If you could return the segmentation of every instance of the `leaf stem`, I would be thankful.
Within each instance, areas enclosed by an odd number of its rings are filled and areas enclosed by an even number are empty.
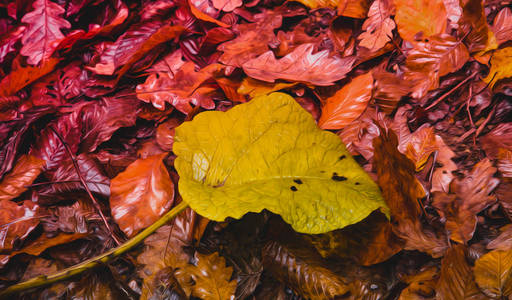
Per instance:
[[[136,246],[146,238],[175,217],[182,211],[188,207],[187,203],[182,201],[171,210],[165,214],[153,224],[123,244],[100,255],[92,258],[48,276],[44,275],[32,278],[26,281],[13,285],[2,291],[0,291],[0,299],[3,299],[10,295],[22,292],[30,289],[43,287],[67,279],[91,269],[99,265],[105,264],[130,250]]]

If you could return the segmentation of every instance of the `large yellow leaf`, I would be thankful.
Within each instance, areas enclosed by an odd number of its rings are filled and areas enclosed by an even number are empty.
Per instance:
[[[320,233],[344,227],[360,221],[373,211],[380,208],[388,215],[388,209],[377,186],[355,161],[335,134],[319,129],[310,115],[288,95],[281,93],[274,93],[267,96],[258,97],[247,103],[239,105],[227,112],[212,111],[200,113],[192,122],[185,122],[176,129],[174,151],[177,156],[175,166],[180,176],[179,189],[183,199],[198,213],[212,220],[221,221],[228,217],[239,218],[248,212],[257,212],[267,209],[282,216],[296,231],[308,233]]]
[[[474,273],[476,282],[482,291],[488,296],[494,299],[500,299],[512,295],[512,250],[506,251],[494,250],[481,257],[475,262]]]

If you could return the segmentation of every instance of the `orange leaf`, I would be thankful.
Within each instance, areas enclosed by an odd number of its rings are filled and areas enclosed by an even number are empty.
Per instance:
[[[329,51],[325,50],[313,54],[314,45],[305,43],[299,46],[293,51],[282,58],[276,59],[272,51],[269,51],[255,58],[244,63],[243,68],[246,74],[253,78],[269,82],[273,82],[278,79],[302,82],[322,86],[327,86],[332,85],[336,81],[344,78],[346,73],[350,71],[355,60],[355,57],[346,57],[342,58],[335,56],[330,56]]]
[[[434,296],[436,291],[435,288],[436,282],[438,278],[438,268],[435,266],[430,266],[426,265],[428,266],[422,268],[418,274],[404,276],[401,280],[408,284],[408,287],[401,292],[399,300],[423,300],[430,296]]]
[[[24,240],[29,234],[39,223],[38,210],[39,212],[39,206],[30,201],[23,201],[20,206],[16,203],[9,200],[4,201],[0,201],[0,250],[11,250],[17,240]]]
[[[494,299],[503,299],[512,295],[512,250],[504,251],[498,250],[494,250],[480,257],[475,263],[474,272],[475,280],[482,291],[488,296]]]
[[[496,38],[496,43],[501,44],[512,39],[512,10],[508,7],[504,7],[496,16],[493,24],[492,29]]]
[[[400,36],[405,40],[410,41],[414,41],[418,34],[425,38],[444,32],[447,24],[447,15],[445,7],[442,0],[395,0],[396,12],[395,18]]]
[[[340,129],[346,126],[359,117],[366,108],[372,96],[373,78],[370,72],[355,78],[349,83],[339,90],[331,97],[326,100],[326,104],[322,109],[322,113],[318,124],[321,129]]]
[[[376,0],[371,5],[368,12],[368,17],[364,22],[362,28],[364,32],[360,34],[358,38],[360,41],[359,45],[367,48],[371,51],[376,51],[380,49],[391,40],[392,32],[396,25],[394,21],[390,18],[392,10],[392,5],[391,0]]]
[[[356,0],[358,1],[350,0],[340,0],[338,4],[337,11],[338,9],[338,15],[344,16],[346,17],[364,19],[368,11],[371,1],[365,0]]]
[[[32,66],[22,67],[17,64],[14,65],[11,73],[3,78],[0,82],[0,97],[4,97],[11,96],[26,86],[52,71],[53,71],[59,60],[55,58],[52,58],[45,61],[41,66],[37,66],[33,67]],[[1,100],[0,103],[1,106]]]
[[[26,186],[32,184],[42,171],[45,161],[31,155],[23,155],[18,160],[12,171],[5,176],[0,183],[0,201],[11,200],[17,197],[27,190]]]
[[[168,153],[164,153],[143,159],[139,159],[129,165],[126,169],[111,180],[111,193],[110,202],[112,215],[119,226],[127,236],[132,236],[142,229],[152,224],[171,207],[174,199],[174,185],[163,162]]]

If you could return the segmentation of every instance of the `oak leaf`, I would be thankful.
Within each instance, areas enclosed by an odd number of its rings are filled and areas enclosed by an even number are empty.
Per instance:
[[[216,252],[209,255],[204,255],[196,252],[197,265],[188,264],[181,266],[180,274],[175,276],[190,276],[195,283],[195,284],[191,286],[192,295],[206,300],[220,300],[235,299],[235,292],[237,284],[235,280],[231,281],[232,267],[225,267],[225,259]]]
[[[180,177],[179,189],[182,197],[196,212],[212,220],[222,221],[227,217],[239,218],[248,212],[258,212],[265,208],[279,214],[299,232],[320,233],[344,227],[362,220],[373,211],[380,208],[386,214],[387,209],[381,197],[377,186],[352,158],[336,135],[319,129],[310,115],[287,94],[274,93],[269,95],[256,98],[247,103],[236,106],[227,112],[204,112],[196,116],[192,122],[186,122],[177,128],[173,149],[177,156],[175,167]]]
[[[282,58],[276,59],[272,51],[269,51],[253,59],[246,62],[242,66],[246,74],[253,78],[269,82],[273,82],[278,79],[282,79],[290,81],[297,81],[322,86],[328,86],[334,84],[334,82],[343,78],[350,71],[355,60],[355,57],[348,57],[342,58],[335,56],[330,56],[328,50],[324,50],[313,54],[314,44],[302,44],[293,51]]]
[[[462,180],[455,179],[450,185],[450,194],[439,192],[434,192],[433,206],[438,209],[442,217],[446,218],[446,228],[450,235],[451,239],[460,243],[465,243],[471,239],[476,228],[477,222],[476,214],[495,202],[495,197],[488,195],[499,185],[499,179],[492,177],[496,170],[487,158],[476,164],[469,174]]]
[[[341,129],[359,117],[365,110],[372,96],[373,82],[373,78],[371,72],[355,77],[350,83],[349,83],[339,90],[331,97],[327,99],[325,104],[322,109],[322,113],[318,124],[321,129]]]
[[[136,90],[138,98],[146,102],[151,102],[153,106],[161,110],[165,110],[165,103],[169,103],[182,112],[186,114],[190,113],[192,110],[190,103],[208,109],[213,109],[215,105],[209,94],[214,90],[208,87],[201,87],[201,84],[207,80],[212,78],[213,73],[221,69],[219,64],[211,64],[204,68],[196,72],[194,63],[187,61],[174,75],[170,72],[158,72],[150,75],[143,84],[138,84]]]
[[[13,170],[4,177],[0,183],[0,201],[11,200],[17,197],[27,190],[26,186],[32,184],[42,171],[45,162],[37,157],[30,155],[23,155],[18,160]]]
[[[442,0],[395,0],[394,2],[396,9],[395,21],[400,35],[405,41],[414,41],[418,34],[425,38],[435,35],[440,34],[444,32],[447,24],[447,16],[445,7]]]
[[[22,22],[26,23],[29,25],[27,30],[22,37],[22,42],[23,46],[20,53],[25,56],[28,56],[28,64],[37,65],[41,61],[47,61],[53,53],[59,41],[64,38],[60,28],[70,28],[71,24],[65,19],[60,16],[65,12],[64,8],[57,4],[48,0],[38,0],[33,3],[34,10],[28,13],[22,18]]]
[[[507,78],[512,77],[512,47],[507,47],[500,49],[496,50],[493,54],[490,61],[491,67],[489,73],[487,77],[483,78],[483,81],[489,84],[491,89],[499,80]]]
[[[247,24],[241,24],[235,27],[239,34],[239,36],[232,40],[224,43],[218,46],[218,50],[224,52],[219,58],[220,62],[226,65],[240,67],[246,62],[269,50],[269,44],[277,42],[277,39],[274,33],[274,29],[279,28],[282,23],[282,16],[274,13],[267,13],[265,14],[260,14],[255,16],[256,22]]]
[[[139,159],[129,165],[126,169],[111,180],[111,191],[110,202],[112,215],[119,226],[127,236],[132,236],[142,229],[152,224],[163,214],[169,209],[174,201],[174,185],[163,162],[167,153],[153,156],[143,159]]]
[[[365,31],[359,35],[358,38],[360,40],[359,45],[367,48],[372,51],[376,51],[380,49],[391,40],[393,30],[396,26],[394,21],[390,18],[392,10],[393,4],[390,0],[376,0],[371,5],[368,12],[368,17],[364,22],[362,28]]]
[[[484,294],[494,299],[504,298],[512,295],[512,250],[505,251],[499,250],[494,250],[482,256],[475,262],[474,271],[475,280]]]

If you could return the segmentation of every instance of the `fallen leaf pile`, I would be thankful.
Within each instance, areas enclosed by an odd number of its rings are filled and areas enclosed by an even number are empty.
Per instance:
[[[508,299],[512,297],[512,8],[510,1],[464,0],[247,0],[22,0],[0,2],[0,299],[7,288],[35,277],[40,280],[129,242],[182,202],[190,206],[131,250],[80,275],[36,289],[22,289],[11,299],[324,299]]]

